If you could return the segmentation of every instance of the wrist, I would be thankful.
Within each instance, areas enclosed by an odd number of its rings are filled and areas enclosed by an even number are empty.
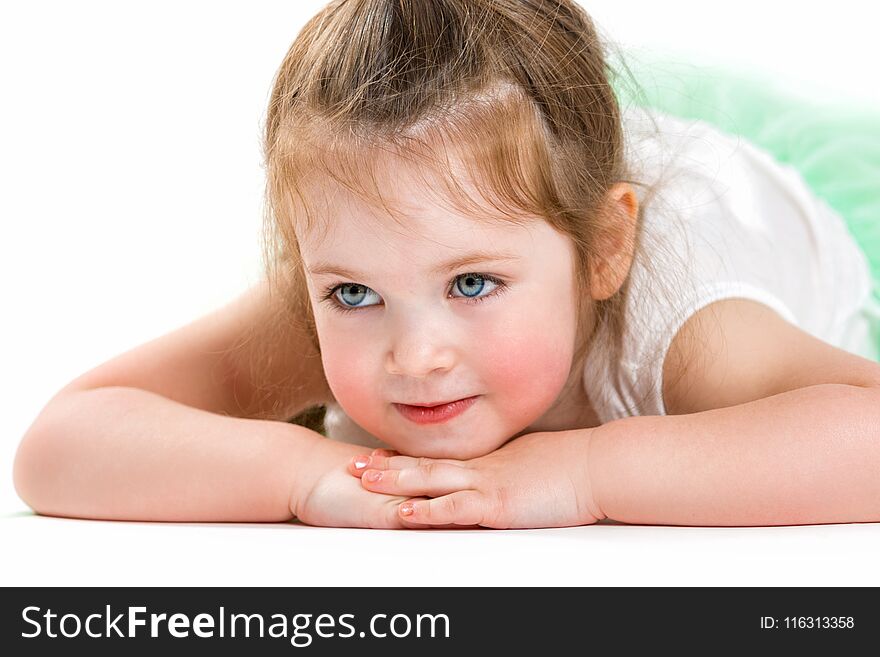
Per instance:
[[[309,508],[309,501],[315,489],[321,486],[322,481],[329,474],[345,473],[348,464],[353,457],[361,454],[368,453],[370,449],[361,445],[352,444],[327,438],[323,435],[299,425],[288,425],[297,434],[295,453],[287,460],[290,484],[289,489],[288,507],[294,518],[302,518],[304,508]]]
[[[594,474],[597,470],[598,459],[603,447],[603,443],[607,436],[607,424],[588,429],[585,444],[585,457],[582,461],[585,465],[585,489],[587,494],[586,505],[589,512],[597,521],[608,517],[604,511],[601,502],[602,497],[599,490],[598,481]]]
[[[322,435],[301,425],[293,424],[284,424],[290,439],[289,448],[284,458],[285,468],[287,475],[287,487],[288,495],[287,504],[290,514],[295,518],[299,517],[299,513],[316,482],[317,474],[315,466],[316,454],[320,449],[322,440],[325,440]]]

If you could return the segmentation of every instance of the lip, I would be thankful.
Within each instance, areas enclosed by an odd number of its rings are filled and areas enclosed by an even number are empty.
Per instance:
[[[445,402],[421,403],[411,404],[403,403],[399,403],[402,405],[423,408],[428,408],[435,407],[455,402],[466,398],[457,398]]]
[[[433,424],[445,422],[461,414],[473,405],[479,396],[477,395],[434,406],[419,406],[394,403],[394,407],[407,419],[418,424]]]

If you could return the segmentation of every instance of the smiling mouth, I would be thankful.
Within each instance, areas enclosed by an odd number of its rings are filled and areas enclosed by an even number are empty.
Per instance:
[[[436,405],[428,406],[393,403],[394,407],[407,419],[418,424],[433,424],[447,421],[463,413],[474,404],[479,396],[470,397]]]
[[[467,398],[460,398],[444,402],[426,403],[403,404],[401,405],[409,406],[425,408],[431,408],[448,404],[450,404],[463,399],[469,399]]]

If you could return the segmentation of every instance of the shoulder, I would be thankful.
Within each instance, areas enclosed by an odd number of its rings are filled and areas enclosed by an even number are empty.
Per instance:
[[[785,318],[773,305],[754,298],[723,298],[707,304],[689,318],[672,340],[662,366],[662,397],[668,414],[685,414],[740,404],[799,388],[830,383],[837,383],[867,387],[880,386],[880,364],[834,346],[812,335]]]
[[[708,126],[694,126],[672,121],[682,148],[670,174],[660,177],[656,169],[647,172],[644,181],[659,180],[658,195],[650,197],[644,217],[642,250],[632,264],[621,362],[605,363],[600,349],[586,367],[584,382],[603,422],[629,415],[691,412],[743,401],[752,389],[757,397],[793,384],[782,379],[807,380],[796,372],[798,356],[789,347],[796,344],[801,353],[838,361],[845,353],[815,336],[833,339],[830,329],[858,308],[869,284],[865,271],[856,280],[841,270],[842,257],[832,258],[814,247],[817,239],[833,250],[842,243],[832,231],[836,219],[823,210],[812,195],[776,164]],[[763,358],[770,364],[762,368],[756,361]],[[799,193],[784,189],[790,183]],[[774,181],[781,170],[782,183]],[[727,387],[733,377],[740,382]]]

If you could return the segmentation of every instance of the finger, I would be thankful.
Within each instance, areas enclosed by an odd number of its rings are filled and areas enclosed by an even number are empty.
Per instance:
[[[398,513],[398,509],[401,502],[399,496],[383,506],[382,515],[379,519],[379,522],[372,525],[373,528],[394,529],[446,529],[455,526],[447,525],[441,525],[435,526],[423,523],[412,522]],[[429,498],[420,497],[412,499],[425,501]]]
[[[383,456],[387,456],[387,457],[399,455],[399,451],[388,449],[382,448],[378,448],[373,450],[370,456],[377,456],[375,455]]]
[[[477,491],[467,490],[453,493],[432,499],[415,498],[399,505],[398,512],[401,520],[411,523],[435,525],[449,524],[460,525],[483,525],[486,521],[486,512],[483,495]]]
[[[450,459],[440,459],[425,457],[416,457],[400,455],[384,458],[380,456],[375,465],[371,463],[369,467],[380,469],[399,469],[423,466],[433,463],[440,463],[465,467],[467,466],[467,462],[462,460]]]
[[[360,478],[363,473],[371,463],[375,457],[371,455],[362,454],[351,458],[347,466],[347,471],[356,477]]]
[[[350,461],[347,468],[350,473],[357,477],[361,477],[364,472],[368,469],[377,469],[384,470],[390,467],[398,468],[403,467],[413,467],[418,464],[419,459],[413,457],[397,456],[387,456],[380,454],[376,454],[375,451],[369,455],[364,454],[353,457]],[[394,460],[394,466],[390,465],[392,460]]]
[[[393,495],[422,496],[436,497],[475,487],[476,472],[472,469],[431,460],[428,464],[417,467],[384,470],[372,469],[365,470],[361,478],[361,485],[369,491]]]
[[[382,525],[375,526],[379,528],[410,529],[424,530],[433,529],[455,530],[470,529],[485,529],[478,525],[460,525],[451,523],[447,524],[430,524],[411,521],[404,516],[400,516],[399,509],[401,502],[399,497],[386,506]],[[428,501],[427,497],[416,497],[406,501]]]
[[[377,469],[381,470],[410,468],[425,465],[431,462],[437,462],[464,466],[464,461],[449,459],[432,459],[424,457],[414,457],[398,455],[394,456],[387,456],[380,454],[376,454],[375,450],[371,455],[362,454],[352,458],[347,467],[350,474],[360,477],[366,469]]]

